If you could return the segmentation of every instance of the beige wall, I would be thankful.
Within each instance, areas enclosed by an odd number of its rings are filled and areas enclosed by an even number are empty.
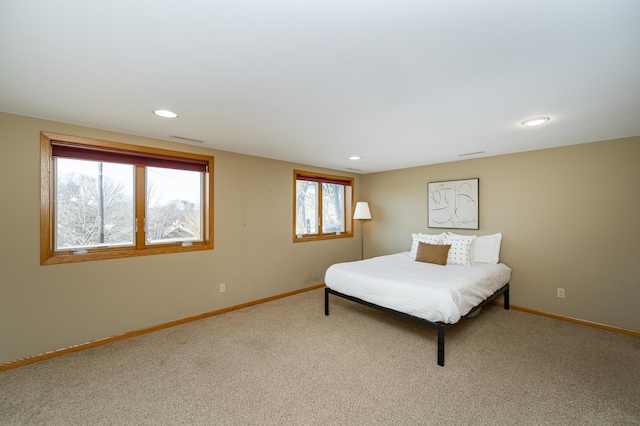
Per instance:
[[[512,267],[511,303],[524,307],[632,330],[640,331],[640,316],[638,312],[640,300],[640,137],[636,137],[428,166],[364,175],[364,199],[370,203],[373,220],[365,223],[364,232],[365,257],[409,250],[412,232],[435,233],[441,231],[427,228],[427,182],[479,177],[480,205],[480,230],[459,233],[483,235],[499,232],[504,234],[500,260]],[[562,299],[555,297],[558,286],[566,290],[566,297]]]
[[[356,238],[293,244],[291,240],[292,216],[292,169],[334,172],[300,165],[53,122],[0,113],[0,306],[0,363],[7,362],[251,301],[322,283],[326,268],[332,263],[360,258],[360,225],[355,226]],[[369,201],[374,219],[365,223],[365,257],[408,250],[412,232],[438,232],[427,228],[427,182],[476,177],[480,179],[480,230],[460,233],[504,233],[501,260],[512,267],[512,304],[633,330],[640,330],[637,305],[640,300],[640,222],[640,137],[421,167],[355,177],[356,199]],[[141,145],[215,155],[215,250],[47,266],[39,266],[39,131],[47,131]],[[566,288],[566,299],[556,298],[556,287]],[[221,282],[226,282],[227,293],[217,291]],[[359,195],[364,182],[364,197]]]
[[[325,269],[332,263],[360,258],[360,227],[356,229],[356,238],[292,244],[293,168],[332,173],[336,172],[290,163],[205,149],[201,147],[180,144],[0,113],[0,236],[0,363],[7,362],[175,320],[323,283]],[[45,131],[162,148],[215,155],[215,250],[44,266],[39,265],[39,189],[40,185],[39,150],[40,131]],[[339,173],[355,177],[356,200],[359,195],[361,175]],[[226,283],[226,293],[219,293],[219,283]],[[321,300],[317,309],[323,309]]]

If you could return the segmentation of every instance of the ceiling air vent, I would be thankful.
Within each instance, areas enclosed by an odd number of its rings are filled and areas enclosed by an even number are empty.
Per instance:
[[[204,143],[204,141],[180,136],[170,135],[171,138],[187,141],[192,142],[200,143]]]
[[[479,152],[474,152],[461,154],[457,155],[460,157],[476,155],[483,154],[487,152],[485,151],[477,151]]]

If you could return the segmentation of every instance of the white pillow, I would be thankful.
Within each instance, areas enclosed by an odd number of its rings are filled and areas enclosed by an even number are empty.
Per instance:
[[[476,236],[474,235],[466,235],[458,234],[450,232],[447,232],[446,235],[448,237],[451,239],[468,239],[472,240],[476,238]]]
[[[458,234],[451,232],[447,232],[446,237],[452,240],[468,240],[472,241],[470,249],[470,261],[473,262],[473,257],[475,240],[476,236],[474,235],[466,235]]]
[[[409,256],[412,260],[416,259],[418,247],[420,242],[437,245],[437,244],[441,244],[442,239],[445,234],[444,233],[435,235],[418,233],[412,233],[413,240]]]
[[[451,245],[448,255],[447,262],[448,265],[452,265],[471,266],[472,257],[472,253],[471,249],[475,239],[475,235],[469,238],[451,238],[449,234],[443,238],[443,244]]]
[[[440,244],[442,243],[442,239],[446,236],[446,233],[444,231],[443,233],[437,234],[430,234],[418,233],[419,237],[422,238],[426,238],[431,239],[435,237],[437,237],[439,242],[438,244]]]
[[[499,257],[502,235],[501,233],[485,236],[480,236],[475,239],[473,253],[473,262],[478,263],[482,263],[497,264],[499,261]]]

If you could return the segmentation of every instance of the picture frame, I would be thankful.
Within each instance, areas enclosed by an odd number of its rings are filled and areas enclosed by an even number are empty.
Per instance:
[[[479,178],[466,179],[434,182],[428,182],[428,228],[434,228],[467,229],[479,230]]]

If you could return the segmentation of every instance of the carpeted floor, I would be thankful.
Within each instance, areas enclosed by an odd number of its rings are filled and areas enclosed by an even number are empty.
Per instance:
[[[330,317],[324,317],[323,290],[315,290],[282,299],[0,373],[0,425],[472,425],[640,425],[640,342],[638,338],[493,306],[485,307],[477,318],[465,320],[447,332],[446,367],[436,366],[436,335],[435,331],[332,296]]]

